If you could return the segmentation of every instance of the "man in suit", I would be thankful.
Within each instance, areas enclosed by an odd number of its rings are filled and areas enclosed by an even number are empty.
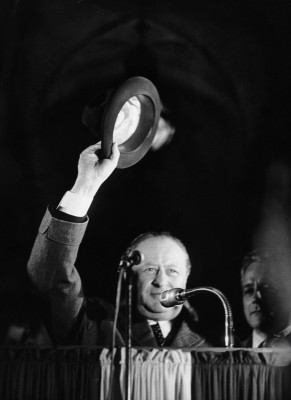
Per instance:
[[[291,315],[289,303],[284,296],[284,291],[281,284],[280,275],[278,265],[278,255],[272,251],[264,249],[260,249],[251,252],[244,258],[241,273],[241,280],[243,304],[244,315],[248,324],[252,329],[252,333],[247,339],[242,342],[242,346],[255,348],[260,347],[282,347],[289,346],[291,342]]]
[[[110,159],[100,159],[97,154],[101,147],[99,143],[89,147],[82,152],[79,159],[77,179],[71,190],[66,193],[56,209],[48,209],[42,221],[28,264],[28,273],[32,282],[44,299],[43,315],[47,328],[56,344],[110,345],[113,326],[114,310],[103,299],[88,300],[84,294],[80,277],[75,266],[78,250],[88,223],[87,212],[100,186],[111,174],[117,166],[120,153],[117,145],[113,144]],[[133,267],[135,301],[134,302],[132,334],[132,345],[143,346],[170,346],[175,348],[182,347],[205,346],[207,342],[196,332],[193,319],[182,305],[169,308],[163,307],[160,302],[160,296],[163,291],[173,288],[185,288],[190,271],[190,263],[188,254],[182,242],[167,232],[142,234],[130,244],[130,250],[137,250],[144,255],[142,261]],[[125,346],[125,325],[121,315],[116,335],[116,345]]]

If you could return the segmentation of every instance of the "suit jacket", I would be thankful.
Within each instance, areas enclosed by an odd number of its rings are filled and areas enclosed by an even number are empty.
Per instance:
[[[75,344],[108,346],[111,344],[113,327],[114,309],[111,305],[99,298],[89,299],[84,296],[81,280],[75,265],[79,246],[85,233],[88,222],[88,218],[83,222],[78,223],[61,220],[52,216],[48,209],[40,225],[28,264],[28,273],[32,282],[43,298],[43,318],[49,333],[56,344],[71,345]],[[166,340],[166,345],[176,348],[202,346],[208,345],[205,340],[195,331],[195,324],[185,308],[175,320],[171,331]],[[157,343],[148,322],[140,316],[134,314],[132,328],[132,346],[142,346],[157,347]],[[121,313],[115,339],[117,346],[125,346],[125,323]]]
[[[285,346],[289,347],[291,344],[291,332],[285,332],[287,333],[285,334],[271,335],[259,345],[260,348],[265,347],[277,347],[277,346],[281,347]],[[252,334],[250,334],[245,340],[241,341],[241,347],[250,348],[254,347],[253,346],[253,341]],[[291,327],[289,327],[289,331],[290,331]],[[280,340],[283,339],[282,341]]]
[[[250,348],[252,348],[252,335],[253,334],[249,335],[246,339],[241,341],[241,347]]]

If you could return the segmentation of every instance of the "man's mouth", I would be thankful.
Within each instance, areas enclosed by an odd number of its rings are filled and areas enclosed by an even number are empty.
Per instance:
[[[257,314],[262,314],[262,312],[261,308],[257,307],[259,308],[255,308],[254,310],[250,311],[251,316],[252,315]]]

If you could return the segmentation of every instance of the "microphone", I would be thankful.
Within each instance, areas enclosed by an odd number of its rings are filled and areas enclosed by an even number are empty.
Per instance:
[[[124,269],[130,268],[135,265],[137,265],[141,263],[144,259],[144,255],[140,252],[137,250],[135,250],[128,254],[124,254],[121,258],[119,265],[120,268],[126,268]]]
[[[233,347],[234,343],[233,330],[234,332],[233,323],[233,319],[231,307],[229,302],[225,295],[219,290],[215,288],[206,286],[204,287],[199,287],[187,290],[185,289],[176,288],[164,291],[160,297],[160,301],[163,306],[167,308],[183,304],[186,300],[192,296],[197,292],[204,291],[212,293],[216,295],[220,300],[222,304],[224,309],[225,321],[225,343],[226,347]]]
[[[192,293],[188,295],[187,290],[179,289],[175,288],[173,289],[167,290],[162,293],[160,297],[160,301],[163,306],[167,308],[172,307],[176,305],[180,305],[184,303],[187,299],[193,295]]]

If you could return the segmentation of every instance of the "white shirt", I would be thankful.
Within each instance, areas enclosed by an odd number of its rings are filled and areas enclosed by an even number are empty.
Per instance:
[[[93,197],[88,197],[68,191],[67,191],[60,202],[57,208],[61,211],[74,216],[79,217],[84,217],[87,213],[90,206],[93,200]]]
[[[267,335],[264,333],[259,331],[253,330],[252,335],[252,347],[254,348],[258,348],[263,341],[267,338]]]

